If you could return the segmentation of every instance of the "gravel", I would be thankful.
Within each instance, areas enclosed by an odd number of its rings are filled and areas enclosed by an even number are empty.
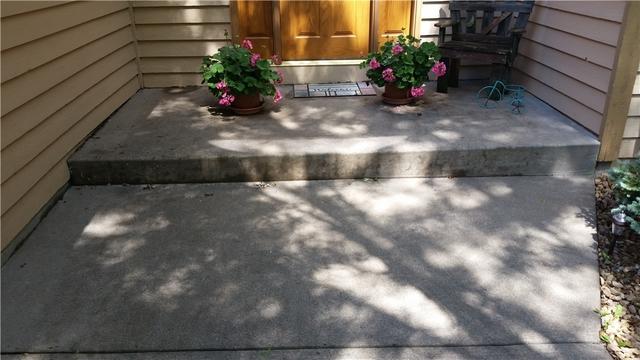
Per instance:
[[[615,205],[610,183],[606,175],[602,174],[596,178],[596,199],[599,261],[600,266],[601,306],[600,312],[602,327],[600,337],[607,345],[608,350],[614,359],[640,359],[640,237],[629,229],[617,242],[613,254],[609,255],[608,250],[612,239],[611,228],[611,215],[610,211]]]

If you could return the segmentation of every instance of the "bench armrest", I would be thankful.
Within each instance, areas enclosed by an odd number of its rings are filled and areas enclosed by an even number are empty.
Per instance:
[[[433,25],[436,27],[441,28],[445,28],[456,24],[460,22],[459,21],[451,20],[444,20]]]

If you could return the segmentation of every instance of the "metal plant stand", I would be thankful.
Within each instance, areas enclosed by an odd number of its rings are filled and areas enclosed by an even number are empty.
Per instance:
[[[506,85],[501,80],[496,80],[493,85],[482,87],[477,94],[477,100],[480,106],[486,108],[496,108],[498,103],[507,96],[511,99],[509,103],[512,107],[511,111],[515,113],[520,114],[524,112],[524,98],[526,89],[522,85],[510,84]]]

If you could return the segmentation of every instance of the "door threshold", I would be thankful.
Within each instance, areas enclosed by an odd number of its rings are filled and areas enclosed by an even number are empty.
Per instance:
[[[284,61],[279,65],[274,65],[277,67],[288,67],[311,66],[342,66],[359,65],[364,59],[347,59],[345,60],[296,60]]]
[[[348,60],[307,60],[285,61],[280,65],[275,66],[283,74],[285,83],[290,84],[315,83],[325,83],[344,82],[348,81],[352,82],[366,79],[366,69],[360,69],[358,65],[363,61],[356,59]]]

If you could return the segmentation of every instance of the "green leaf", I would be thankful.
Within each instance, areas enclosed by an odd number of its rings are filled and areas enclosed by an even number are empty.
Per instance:
[[[612,190],[618,206],[612,210],[612,214],[623,212],[626,214],[626,219],[629,223],[631,229],[635,232],[640,234],[640,159],[635,159],[630,161],[620,161],[617,166],[610,169],[608,175],[610,181],[612,185]]]
[[[211,66],[211,71],[214,73],[222,73],[224,70],[224,66],[220,63],[216,63]]]
[[[613,314],[616,319],[620,319],[624,313],[624,309],[621,304],[617,304],[614,309]]]
[[[629,348],[632,346],[631,342],[618,336],[615,337],[615,338],[617,345],[621,348]]]

